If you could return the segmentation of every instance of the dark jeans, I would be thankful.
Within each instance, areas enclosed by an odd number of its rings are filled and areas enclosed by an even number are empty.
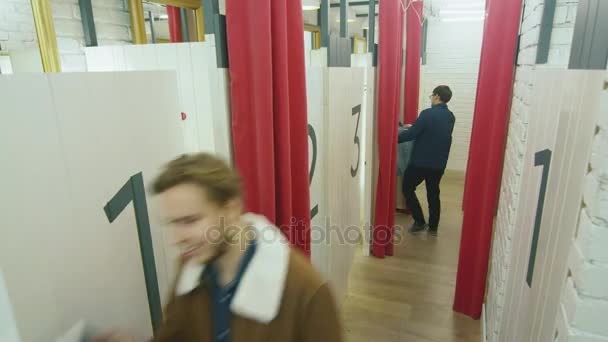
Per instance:
[[[431,230],[436,230],[439,224],[441,207],[440,198],[440,182],[445,170],[439,170],[426,168],[422,168],[411,165],[405,170],[403,184],[403,190],[407,203],[408,208],[412,211],[412,216],[417,224],[425,224],[426,222],[418,199],[415,192],[418,185],[425,181],[427,192],[427,196],[429,207],[429,226]]]

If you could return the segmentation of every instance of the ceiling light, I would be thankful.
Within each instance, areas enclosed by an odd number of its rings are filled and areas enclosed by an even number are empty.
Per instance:
[[[461,3],[459,4],[449,3],[445,5],[445,8],[454,9],[470,9],[481,8],[485,8],[485,4],[484,2],[481,2],[477,3]]]
[[[457,14],[478,15],[482,15],[486,12],[483,10],[441,10],[440,13],[441,15],[448,14],[454,15]]]
[[[168,15],[166,14],[161,14],[159,17],[160,20],[166,20],[168,19]]]
[[[481,21],[485,20],[485,16],[481,16],[483,17],[460,17],[442,18],[441,21],[444,22],[457,22],[476,21]]]
[[[320,0],[303,0],[302,3],[303,10],[306,11],[318,10],[320,7]]]

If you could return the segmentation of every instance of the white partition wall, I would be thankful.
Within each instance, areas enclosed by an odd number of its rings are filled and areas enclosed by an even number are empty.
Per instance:
[[[183,133],[179,122],[175,71],[124,73],[81,73],[14,75],[0,77],[0,102],[2,106],[0,132],[2,164],[0,215],[4,218],[0,230],[0,262],[18,329],[23,341],[50,341],[61,335],[82,318],[91,327],[104,330],[114,327],[126,327],[140,338],[151,338],[152,329],[136,220],[133,204],[128,204],[111,224],[103,208],[134,175],[143,174],[143,186],[149,184],[163,163],[184,151]],[[147,208],[159,290],[162,302],[168,293],[174,267],[164,230],[159,223],[155,202],[149,199],[146,204],[141,200],[137,203],[138,213]]]
[[[310,177],[311,223],[311,260],[313,264],[325,277],[329,278],[329,250],[330,246],[326,238],[327,230],[325,219],[328,215],[326,190],[327,186],[327,118],[326,113],[328,96],[326,90],[327,69],[320,67],[308,67],[306,70],[308,123]]]
[[[355,251],[359,245],[365,220],[370,220],[371,202],[363,199],[371,192],[371,185],[365,180],[372,163],[365,163],[372,158],[369,116],[373,109],[367,104],[373,95],[369,94],[367,82],[369,70],[364,68],[326,68],[308,67],[307,74],[310,162],[313,173],[311,188],[311,202],[313,231],[311,250],[313,263],[329,280],[340,302],[346,295],[349,274]]]
[[[484,21],[444,21],[431,17],[427,22],[428,29],[426,51],[427,57],[425,66],[421,66],[420,75],[420,91],[419,110],[421,111],[431,106],[429,95],[431,95],[434,88],[440,85],[448,85],[453,93],[453,98],[449,103],[449,107],[456,117],[456,121],[453,133],[453,142],[447,166],[447,170],[466,171],[475,103]]]
[[[20,340],[17,330],[16,324],[14,318],[11,301],[8,296],[8,292],[5,284],[3,275],[0,269],[0,341],[9,342],[19,342]]]
[[[362,153],[363,165],[363,173],[361,176],[361,222],[363,230],[362,249],[363,255],[368,256],[370,252],[371,237],[373,221],[372,208],[373,199],[375,196],[373,184],[375,180],[373,176],[374,172],[374,160],[377,154],[375,150],[376,148],[376,132],[374,124],[376,113],[376,93],[376,69],[372,66],[371,55],[370,56],[368,67],[364,69],[365,77],[364,83],[365,91],[364,95],[366,100],[364,108],[365,118],[362,122],[361,128],[363,137],[362,142],[364,149]]]
[[[329,268],[338,298],[346,297],[348,279],[355,251],[359,241],[361,230],[361,197],[360,179],[363,167],[361,156],[363,148],[361,144],[361,117],[364,98],[364,68],[329,68],[328,147],[327,191],[331,233],[329,237],[331,246],[329,258]]]
[[[582,200],[584,177],[587,171],[593,137],[598,115],[599,96],[606,72],[597,72],[548,69],[533,72],[534,84],[527,142],[522,148],[524,159],[519,206],[515,208],[516,229],[512,237],[513,248],[506,283],[505,303],[501,341],[551,341],[555,339],[556,317],[561,316],[560,299],[567,275],[570,247],[575,236]],[[493,248],[505,248],[496,243]]]
[[[182,122],[186,151],[191,152],[203,151],[216,153],[230,162],[231,158],[231,129],[229,115],[229,85],[227,69],[217,68],[214,40],[207,42],[168,44],[127,45],[96,47],[85,48],[88,71],[125,71],[148,70],[175,70],[177,74],[177,85],[180,110],[177,115],[183,112]]]

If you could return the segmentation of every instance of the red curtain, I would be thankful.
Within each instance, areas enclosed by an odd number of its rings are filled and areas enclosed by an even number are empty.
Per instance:
[[[305,76],[303,18],[301,1],[249,0],[227,0],[226,6],[227,38],[231,94],[232,128],[235,164],[243,179],[244,184],[246,209],[266,216],[282,230],[293,244],[301,249],[305,254],[310,255],[310,208],[308,157],[307,113]]]
[[[411,124],[417,119],[419,112],[420,67],[423,11],[423,1],[418,1],[408,0],[406,16],[406,49],[404,99],[404,117],[403,122],[406,124]]]
[[[454,310],[476,318],[480,318],[485,291],[493,224],[498,198],[508,118],[512,96],[512,87],[514,75],[514,57],[516,52],[518,32],[520,21],[522,0],[487,0],[486,9],[487,14],[485,22],[476,99],[465,190],[463,227],[454,306]]]
[[[175,43],[178,42],[182,42],[181,21],[181,12],[179,7],[167,5],[166,7],[168,18],[170,41]]]
[[[402,0],[383,0],[380,4],[379,22],[378,69],[379,80],[378,87],[378,133],[379,169],[375,208],[372,254],[380,258],[393,255],[393,241],[396,177],[396,157],[398,122],[400,107],[401,76],[402,58],[404,9]]]

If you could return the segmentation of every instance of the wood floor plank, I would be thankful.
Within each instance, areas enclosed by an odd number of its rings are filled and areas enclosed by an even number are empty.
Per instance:
[[[439,238],[429,237],[425,233],[415,236],[408,234],[407,229],[412,222],[411,217],[396,213],[396,225],[401,226],[401,235],[395,247],[395,256],[382,259],[366,257],[357,252],[350,275],[348,295],[342,306],[346,337],[348,342],[390,342],[394,341],[435,342],[480,342],[480,322],[452,311],[461,232],[464,177],[463,173],[447,172],[442,182],[442,214]],[[423,208],[427,208],[424,184],[417,191]]]

